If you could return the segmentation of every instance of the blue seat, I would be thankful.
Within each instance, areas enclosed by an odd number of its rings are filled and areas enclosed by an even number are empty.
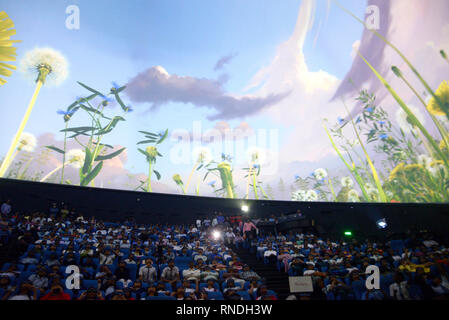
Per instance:
[[[223,294],[220,292],[210,292],[206,293],[208,294],[208,300],[224,300]]]
[[[148,296],[147,295],[146,300],[176,300],[176,298],[171,296],[166,296],[160,295],[162,296],[157,295],[159,296]]]
[[[97,280],[84,280],[82,281],[83,287],[83,288],[87,290],[88,289],[91,287],[97,288],[98,287],[98,283]]]
[[[351,285],[353,289],[355,296],[357,300],[361,300],[362,299],[362,295],[366,290],[365,282],[362,280],[356,280],[358,281],[353,281]]]
[[[238,294],[245,300],[251,300],[251,297],[247,291],[238,291],[237,294]]]
[[[127,264],[126,267],[129,272],[130,276],[130,279],[134,282],[136,280],[137,272],[137,265],[135,264]]]

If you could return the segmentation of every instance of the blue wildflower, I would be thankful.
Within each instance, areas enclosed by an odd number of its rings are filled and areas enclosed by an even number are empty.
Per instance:
[[[385,121],[378,121],[378,124],[382,126],[383,125],[385,125]]]
[[[382,134],[378,137],[383,140],[389,139],[387,138],[390,137],[386,134]]]
[[[216,185],[216,180],[212,181],[207,184],[212,187],[214,187],[215,183]]]
[[[356,123],[356,124],[360,123],[362,120],[360,116],[358,118],[357,116]]]
[[[344,123],[344,119],[340,117],[338,117],[338,122],[340,125]]]
[[[295,180],[299,180],[300,178],[300,176],[299,175],[295,175]]]
[[[366,108],[366,112],[367,110],[370,114],[371,113],[375,110],[371,107]]]

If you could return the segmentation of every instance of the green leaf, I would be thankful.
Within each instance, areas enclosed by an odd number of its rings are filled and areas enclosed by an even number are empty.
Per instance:
[[[80,104],[80,107],[85,110],[89,112],[93,112],[93,113],[97,114],[106,119],[111,120],[111,118],[104,116],[104,114],[98,110],[95,109],[91,107]]]
[[[158,180],[162,179],[161,178],[161,176],[159,172],[155,170],[153,171],[156,175]]]
[[[118,89],[117,88],[115,92],[119,93],[125,89],[126,89],[126,86],[123,86]]]
[[[103,165],[103,161],[100,161],[93,170],[82,180],[81,185],[84,186],[88,185],[99,173],[101,170]]]
[[[92,154],[89,148],[85,148],[85,159],[84,164],[82,169],[82,173],[85,174],[87,174],[90,168],[92,160]]]
[[[96,135],[103,135],[112,131],[115,127],[119,121],[126,121],[123,117],[119,116],[115,116],[110,123],[100,130]]]
[[[105,96],[105,95],[96,90],[93,89],[82,83],[78,81],[77,83],[86,89],[97,95],[104,96]]]
[[[126,149],[125,147],[112,153],[108,155],[103,155],[105,156],[100,155],[95,158],[95,161],[99,161],[112,159],[113,158],[117,156],[125,150]]]
[[[138,151],[139,151],[146,156],[148,156],[147,152],[139,148],[138,147]]]
[[[137,145],[141,144],[152,143],[156,141],[157,140],[143,140],[145,141],[141,141],[137,143]]]
[[[161,153],[157,152],[157,155],[161,157],[163,157],[163,155]]]
[[[82,132],[91,131],[97,129],[94,127],[85,126],[81,127],[74,127],[60,130],[60,132]]]
[[[66,153],[62,150],[54,146],[44,146],[47,148],[62,154],[64,154]]]
[[[168,129],[166,129],[166,130],[162,137],[161,137],[157,143],[158,144],[162,143],[168,135]]]
[[[123,102],[120,97],[118,93],[120,89],[122,90],[126,87],[123,87],[115,91],[114,92],[115,97],[118,103],[119,103],[123,110],[124,111],[126,112],[128,108]]]
[[[146,135],[148,135],[156,138],[159,137],[159,136],[160,135],[156,134],[150,132],[144,131],[137,131]]]

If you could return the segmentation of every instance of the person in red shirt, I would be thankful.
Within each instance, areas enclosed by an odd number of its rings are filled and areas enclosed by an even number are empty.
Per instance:
[[[62,286],[61,286],[58,284],[52,286],[49,293],[48,293],[39,299],[42,300],[71,300],[71,299],[70,295],[64,292]]]

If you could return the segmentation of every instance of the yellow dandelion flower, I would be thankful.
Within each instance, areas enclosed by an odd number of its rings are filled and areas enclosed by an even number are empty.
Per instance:
[[[11,62],[16,61],[16,49],[13,44],[21,41],[17,40],[10,40],[11,36],[16,34],[16,30],[14,29],[14,25],[13,21],[9,18],[5,11],[0,11],[0,76],[7,77],[12,76],[12,70],[16,70],[16,66],[3,62]],[[0,77],[0,86],[4,85],[7,81]]]
[[[438,116],[442,116],[446,115],[449,110],[449,82],[447,81],[443,81],[438,88],[435,93],[435,94],[438,98],[440,101],[439,102],[433,97],[431,97],[427,106],[427,108],[431,114]]]

